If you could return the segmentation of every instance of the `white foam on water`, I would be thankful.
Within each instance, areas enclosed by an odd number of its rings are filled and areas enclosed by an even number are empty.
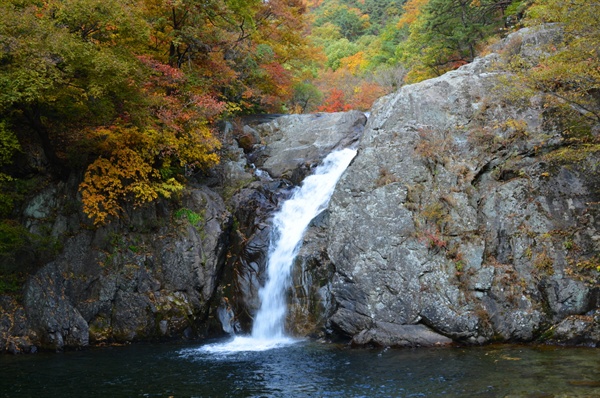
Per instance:
[[[276,339],[260,339],[249,336],[236,336],[230,341],[223,343],[218,343],[205,345],[197,349],[198,352],[214,354],[229,354],[241,352],[259,352],[288,346],[296,343],[302,341],[302,340],[287,337]]]

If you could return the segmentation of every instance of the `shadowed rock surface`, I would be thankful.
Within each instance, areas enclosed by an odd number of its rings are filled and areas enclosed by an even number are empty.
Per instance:
[[[83,347],[89,344],[120,343],[133,341],[185,336],[189,337],[205,335],[211,324],[209,320],[209,307],[222,271],[231,217],[219,195],[204,186],[192,189],[181,199],[179,211],[158,204],[135,210],[129,209],[122,220],[98,229],[86,227],[83,214],[69,214],[61,210],[62,202],[75,188],[66,184],[47,188],[41,195],[52,198],[59,207],[27,213],[35,215],[28,220],[33,225],[67,229],[70,236],[65,241],[62,253],[51,263],[43,267],[28,280],[23,292],[22,303],[6,299],[0,301],[3,315],[0,321],[0,342],[5,349],[14,352],[34,350],[38,347],[55,350]]]

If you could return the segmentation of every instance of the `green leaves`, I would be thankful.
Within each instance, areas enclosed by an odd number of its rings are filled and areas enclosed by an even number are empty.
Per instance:
[[[524,83],[547,94],[546,98],[547,106],[560,110],[566,120],[571,120],[565,127],[564,133],[572,135],[578,130],[580,135],[583,129],[589,134],[593,125],[600,123],[600,61],[600,29],[600,1],[573,0],[568,2],[553,0],[537,1],[528,12],[528,25],[538,25],[548,23],[558,23],[562,31],[563,39],[560,43],[551,43],[541,49],[546,54],[535,64],[524,63],[521,69],[517,70]]]
[[[477,54],[477,46],[503,26],[503,10],[508,5],[506,1],[498,0],[430,0],[418,8],[420,12],[409,26],[410,36],[398,49],[397,53],[402,62],[411,69],[407,79],[413,82],[440,75],[465,63],[472,61]]]
[[[21,149],[16,136],[7,126],[5,120],[0,120],[0,170],[11,164],[14,154]],[[12,211],[13,199],[10,193],[9,183],[14,180],[10,175],[0,171],[0,216],[8,215]]]
[[[94,39],[91,31],[85,39],[72,21],[64,17],[65,7],[71,4],[77,12],[87,4],[91,7],[98,2],[94,0],[89,2],[83,1],[75,2],[50,1],[39,7],[33,1],[18,6],[12,1],[4,2],[0,7],[0,45],[2,49],[0,67],[0,111],[10,119],[13,126],[19,126],[18,132],[22,134],[36,134],[42,138],[47,159],[54,163],[63,156],[56,154],[51,142],[76,139],[72,134],[79,124],[104,123],[126,110],[125,101],[131,98],[137,90],[136,83],[140,81],[139,62],[126,48],[134,36],[127,30],[125,38],[117,25],[111,25],[107,22],[95,32],[110,31],[110,38],[104,37],[105,41]],[[114,1],[109,4],[116,8]]]
[[[21,149],[17,139],[15,135],[11,130],[7,128],[6,122],[0,119],[0,168],[7,165],[11,163],[14,153]],[[4,175],[0,173],[0,181],[2,180]]]

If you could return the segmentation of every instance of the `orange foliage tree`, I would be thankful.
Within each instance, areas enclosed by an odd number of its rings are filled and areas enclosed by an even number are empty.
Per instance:
[[[307,44],[303,36],[305,6],[301,0],[241,1],[211,0],[207,1],[189,0],[140,0],[144,6],[144,14],[150,26],[152,54],[137,57],[148,73],[141,90],[148,113],[142,121],[120,116],[110,127],[99,126],[88,134],[89,140],[95,143],[96,159],[88,168],[81,186],[84,208],[97,225],[120,213],[122,202],[131,201],[137,205],[180,192],[185,187],[185,175],[195,170],[213,167],[219,160],[216,151],[220,145],[209,125],[226,111],[259,112],[263,110],[279,110],[283,101],[290,97],[294,78],[291,67],[304,61]]]
[[[349,104],[350,108],[363,111],[368,111],[376,100],[381,97],[387,94],[388,90],[382,86],[374,82],[363,81],[359,85],[354,88],[354,91]]]
[[[330,91],[328,96],[324,99],[322,104],[317,108],[318,111],[323,112],[333,112],[346,111],[351,109],[350,105],[346,103],[345,96],[344,92],[341,89],[333,87]]]
[[[116,120],[112,126],[92,128],[87,135],[87,141],[91,142],[97,157],[88,167],[80,187],[84,210],[97,225],[103,223],[111,216],[119,216],[123,202],[132,202],[137,206],[161,197],[167,198],[182,191],[185,185],[184,176],[195,170],[209,168],[218,163],[219,158],[215,151],[221,145],[209,127],[208,122],[225,110],[226,104],[206,94],[195,93],[189,85],[186,75],[180,70],[146,57],[140,57],[140,61],[149,68],[151,73],[143,89],[150,113],[145,123],[136,125],[126,118]]]
[[[423,8],[430,0],[408,0],[403,7],[403,13],[400,18],[397,24],[399,28],[409,25],[415,22],[421,13]]]
[[[346,111],[352,109],[364,111],[368,111],[371,107],[374,101],[380,97],[389,93],[390,88],[365,78],[363,75],[352,73],[347,67],[341,67],[334,71],[324,71],[315,82],[320,91],[324,93],[324,99],[320,106],[316,107],[316,111],[329,112]]]

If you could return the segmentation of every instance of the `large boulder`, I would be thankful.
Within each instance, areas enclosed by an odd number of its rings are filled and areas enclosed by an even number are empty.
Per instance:
[[[540,43],[539,32],[531,39],[527,30],[507,39],[498,51],[440,77],[404,87],[374,104],[357,156],[337,186],[331,203],[327,253],[336,270],[331,284],[332,312],[328,327],[332,334],[350,337],[356,344],[423,345],[430,341],[407,332],[406,326],[418,326],[460,342],[481,343],[489,341],[531,341],[543,336],[545,330],[569,316],[582,314],[599,306],[597,260],[600,241],[598,173],[596,165],[600,158],[596,149],[570,160],[552,115],[539,96],[516,97],[509,83],[514,77],[498,68],[506,56],[506,47],[517,41],[527,56],[536,56],[532,48]]]
[[[346,148],[357,142],[361,135],[367,118],[362,112],[351,111],[325,114],[289,115],[280,117],[270,122],[259,125],[256,129],[262,138],[265,146],[255,157],[255,165],[264,169],[274,178],[285,177],[299,183],[310,168],[319,164],[333,150]],[[306,170],[295,178],[294,172]]]

